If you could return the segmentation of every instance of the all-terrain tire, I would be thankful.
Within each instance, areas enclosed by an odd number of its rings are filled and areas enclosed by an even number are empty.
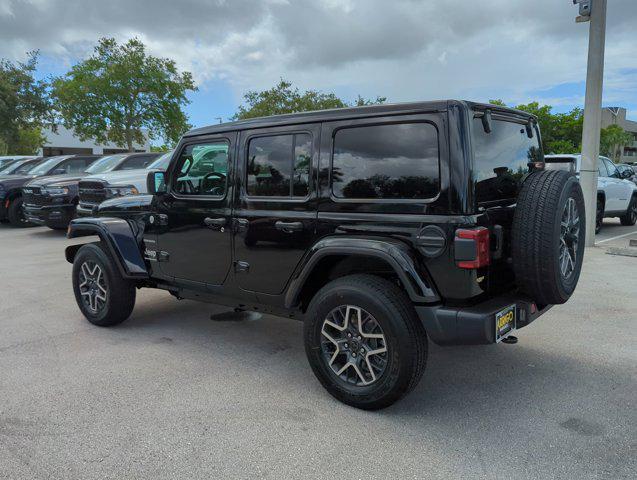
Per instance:
[[[15,227],[21,228],[33,226],[34,225],[27,221],[25,217],[22,209],[23,201],[21,197],[19,197],[14,199],[10,202],[7,214],[8,219],[10,224]]]
[[[339,400],[354,407],[369,410],[381,409],[391,405],[412,390],[418,383],[424,372],[427,356],[427,335],[408,297],[403,290],[393,283],[380,277],[364,274],[357,274],[339,278],[325,285],[314,297],[309,306],[304,326],[304,334],[306,353],[311,367],[316,376],[329,393]],[[323,334],[324,323],[330,313],[344,306],[368,313],[381,329],[384,335],[386,348],[385,365],[384,370],[369,384],[355,385],[341,378],[329,363],[329,359],[324,350],[325,338]]]
[[[104,327],[116,325],[127,319],[133,311],[136,297],[135,283],[122,277],[110,253],[101,243],[83,245],[76,254],[73,264],[72,280],[74,293],[78,306],[88,321],[95,325]],[[96,290],[96,295],[101,295],[104,299],[103,301],[93,296],[87,294],[88,285],[84,283],[90,278],[97,281]],[[93,299],[96,307],[93,309]]]
[[[540,305],[565,303],[573,292],[577,284],[581,270],[585,243],[585,216],[584,200],[581,187],[576,177],[568,172],[562,171],[539,171],[529,175],[522,186],[518,199],[513,222],[511,252],[516,281],[520,290],[528,295]],[[573,219],[577,218],[577,222],[565,229],[567,202],[569,207],[574,209]],[[564,263],[563,248],[567,243],[573,248],[568,248],[569,259],[565,263],[569,271],[567,276],[563,270]]]
[[[637,195],[633,195],[629,204],[629,206],[625,214],[620,217],[621,224],[625,226],[631,226],[637,224]]]

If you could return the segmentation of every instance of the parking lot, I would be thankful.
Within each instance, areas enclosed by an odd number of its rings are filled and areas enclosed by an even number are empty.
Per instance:
[[[224,308],[175,299],[163,291],[141,290],[132,318],[114,329],[100,329],[89,324],[77,309],[71,288],[70,265],[63,258],[64,246],[74,241],[46,228],[14,229],[0,224],[1,273],[0,278],[0,478],[47,478],[80,479],[103,478],[530,478],[635,478],[637,433],[637,294],[637,257],[607,254],[607,248],[627,249],[637,230],[608,220],[597,247],[588,249],[580,284],[573,298],[519,333],[519,344],[475,347],[431,347],[424,379],[410,396],[385,411],[365,412],[348,407],[331,398],[313,376],[303,353],[301,322],[268,316],[256,321],[210,321],[210,313],[224,312]]]

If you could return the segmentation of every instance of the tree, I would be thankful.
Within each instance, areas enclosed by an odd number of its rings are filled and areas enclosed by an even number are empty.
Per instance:
[[[610,157],[614,162],[618,163],[624,146],[633,143],[633,137],[631,133],[627,132],[621,127],[618,125],[614,124],[600,130],[600,154]]]
[[[27,61],[14,63],[5,59],[0,59],[0,152],[15,154],[34,154],[44,142],[40,129],[51,117],[51,102],[48,93],[48,85],[46,81],[34,79],[34,75],[37,66],[38,52],[29,52]]]
[[[560,113],[556,114],[552,113],[552,107],[548,105],[541,105],[537,102],[517,105],[515,108],[537,116],[541,133],[543,149],[545,154],[574,153],[580,151],[583,125],[583,110],[577,107],[566,113]],[[499,100],[490,100],[491,104],[502,106],[506,106],[505,102]]]
[[[314,90],[308,90],[302,93],[289,82],[281,78],[279,83],[270,89],[262,91],[248,91],[244,96],[245,105],[241,105],[232,119],[236,120],[289,113],[338,108],[352,106],[338,97],[333,93],[325,93]],[[374,100],[368,100],[359,96],[353,105],[360,106],[383,103],[387,100],[383,97],[378,97]]]
[[[146,53],[144,44],[139,39],[132,39],[120,46],[113,38],[101,38],[91,57],[76,65],[66,74],[53,81],[53,96],[60,112],[65,126],[72,129],[83,140],[91,138],[100,143],[112,142],[119,146],[125,146],[133,152],[135,142],[144,143],[143,129],[147,129],[150,139],[162,137],[166,140],[175,142],[190,127],[182,107],[189,103],[185,93],[196,90],[191,72],[179,72],[173,60],[151,56]]]

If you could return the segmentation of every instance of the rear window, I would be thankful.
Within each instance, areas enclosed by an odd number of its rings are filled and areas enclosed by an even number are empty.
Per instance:
[[[440,172],[437,128],[430,123],[399,123],[393,124],[364,126],[340,129],[335,133],[332,169],[332,192],[335,197],[347,199],[430,199],[436,197],[439,191],[439,180]]]
[[[532,162],[539,162],[543,160],[539,140],[538,129],[534,129],[532,138],[528,137],[525,124],[493,119],[490,133],[485,133],[481,118],[475,118],[472,130],[474,157],[474,166],[473,170],[476,192],[477,203],[500,202],[504,200],[514,200],[517,196],[523,179],[531,170]]]

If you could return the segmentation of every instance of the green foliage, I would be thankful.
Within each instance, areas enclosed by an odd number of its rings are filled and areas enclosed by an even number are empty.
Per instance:
[[[37,154],[38,149],[46,143],[46,138],[39,127],[35,127],[33,128],[21,128],[18,132],[18,138],[11,150],[11,154],[22,155],[33,155]]]
[[[548,105],[541,105],[537,102],[531,102],[531,103],[518,105],[515,108],[537,116],[542,138],[543,149],[545,154],[553,153],[557,154],[562,153],[574,153],[580,151],[583,125],[583,110],[579,108],[575,108],[567,113],[552,113],[552,107]],[[501,106],[507,106],[502,100],[490,100],[490,103]]]
[[[600,141],[600,154],[609,157],[615,162],[619,162],[621,155],[624,146],[632,144],[633,140],[632,134],[626,131],[618,125],[611,125],[601,130]]]
[[[339,98],[333,93],[325,93],[314,90],[309,90],[302,93],[288,81],[281,79],[277,85],[265,91],[248,91],[244,96],[244,104],[239,107],[237,113],[233,116],[233,120],[237,120],[281,114],[347,107],[351,105]],[[378,97],[374,100],[365,99],[359,96],[353,105],[360,106],[382,103],[386,101],[386,97]]]
[[[147,129],[151,140],[160,136],[175,143],[183,133],[190,128],[182,107],[189,103],[185,93],[196,90],[191,72],[179,72],[173,60],[151,56],[146,53],[144,44],[139,39],[132,39],[120,46],[113,38],[101,38],[92,57],[74,66],[66,75],[53,80],[53,95],[66,127],[71,128],[83,140],[93,138],[99,143],[112,142],[119,146],[125,146],[132,152],[134,142],[144,143],[145,139],[141,129]]]
[[[0,59],[0,149],[12,154],[33,153],[43,144],[44,140],[40,133],[40,127],[51,117],[51,103],[47,92],[48,84],[44,81],[34,79],[38,56],[37,52],[30,52],[27,61],[14,63],[4,59]]]
[[[165,144],[161,145],[151,145],[150,147],[150,151],[156,153],[162,153],[167,152],[173,149],[174,149],[176,144]]]

